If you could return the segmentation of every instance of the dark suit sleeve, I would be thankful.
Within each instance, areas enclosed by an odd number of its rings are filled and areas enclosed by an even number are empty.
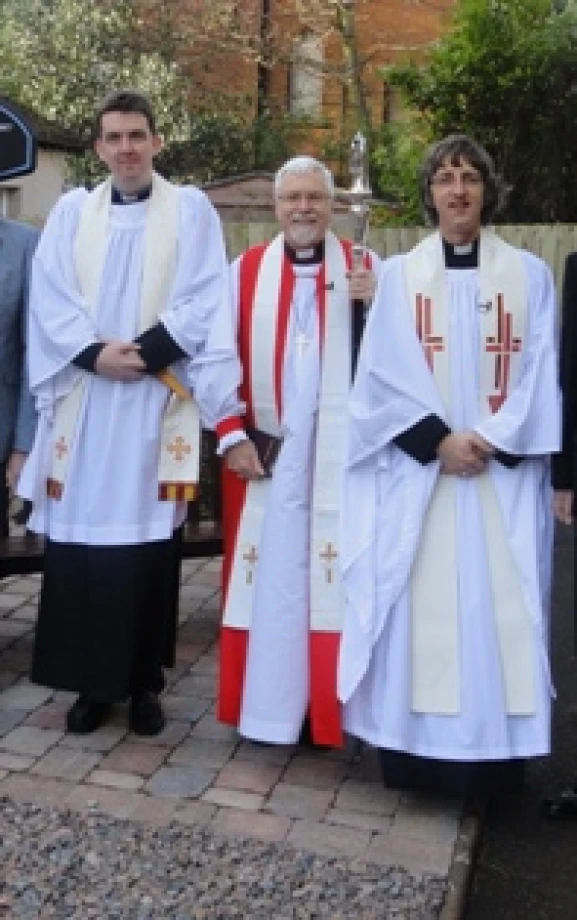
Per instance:
[[[560,454],[554,455],[552,466],[553,484],[555,489],[573,489],[575,484],[575,405],[577,397],[577,369],[575,356],[577,331],[576,326],[577,304],[577,253],[572,253],[567,256],[564,277],[562,299],[562,321],[560,355],[560,383],[563,399],[562,426],[562,448]]]
[[[153,374],[163,370],[171,364],[180,359],[186,357],[186,353],[175,341],[162,323],[158,322],[152,327],[141,334],[134,341],[140,345],[140,356],[145,363],[147,372]]]
[[[27,339],[29,288],[32,257],[38,238],[38,233],[30,229],[23,239],[23,256],[21,266],[22,277],[20,307],[20,330],[21,368],[18,404],[12,449],[24,452],[29,452],[33,443],[37,419],[34,399],[30,391],[28,374],[26,345]]]

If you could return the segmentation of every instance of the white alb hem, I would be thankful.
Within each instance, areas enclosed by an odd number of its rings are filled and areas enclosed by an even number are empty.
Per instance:
[[[427,758],[463,762],[471,762],[514,759],[547,756],[551,753],[549,740],[543,741],[539,744],[524,744],[505,747],[501,746],[476,749],[445,747],[433,747],[415,743],[409,744],[398,739],[387,737],[382,734],[359,729],[347,724],[343,727],[347,734],[360,739],[374,747]]]
[[[250,740],[273,744],[286,745],[292,745],[297,743],[302,726],[302,722],[297,728],[292,724],[282,723],[278,723],[251,718],[246,718],[242,717],[239,726],[239,734]]]

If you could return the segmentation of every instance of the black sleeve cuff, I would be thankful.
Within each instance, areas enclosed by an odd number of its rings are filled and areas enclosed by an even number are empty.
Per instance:
[[[429,415],[396,437],[393,442],[402,450],[422,465],[426,465],[436,459],[438,446],[445,436],[451,433],[451,429],[438,417],[434,415]]]
[[[162,370],[181,358],[186,357],[186,353],[174,340],[162,323],[158,322],[157,324],[144,332],[135,339],[136,344],[140,345],[139,353],[146,366],[146,371],[152,374]]]
[[[77,367],[85,371],[95,373],[95,363],[101,351],[104,347],[104,343],[98,342],[88,346],[75,357],[72,363]]]
[[[575,467],[573,450],[568,449],[552,456],[552,482],[554,490],[570,490],[574,488],[574,477]]]
[[[523,456],[511,454],[501,450],[497,449],[492,456],[502,465],[507,468],[512,469],[518,466],[523,459]]]

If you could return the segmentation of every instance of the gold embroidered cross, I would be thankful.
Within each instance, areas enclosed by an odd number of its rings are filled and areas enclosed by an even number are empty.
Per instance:
[[[191,453],[191,447],[180,434],[168,445],[167,449],[174,457],[177,463],[181,463],[186,455]]]
[[[319,554],[320,559],[324,561],[326,566],[326,580],[328,584],[332,583],[332,571],[333,573],[332,564],[333,560],[337,558],[338,554],[335,550],[331,542],[325,543],[324,551]]]
[[[246,584],[252,584],[253,578],[253,568],[258,560],[258,554],[255,546],[250,546],[248,552],[244,553],[243,558],[248,564],[246,575]]]
[[[55,444],[54,448],[59,460],[68,452],[68,448],[64,436],[60,436]]]

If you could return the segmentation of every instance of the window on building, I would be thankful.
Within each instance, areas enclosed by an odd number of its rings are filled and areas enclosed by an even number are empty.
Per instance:
[[[19,217],[20,203],[20,189],[12,186],[0,185],[0,217],[13,219]]]
[[[291,114],[318,117],[322,111],[322,98],[323,80],[322,76],[323,54],[322,40],[311,34],[302,37],[295,43],[289,77],[289,110]]]

